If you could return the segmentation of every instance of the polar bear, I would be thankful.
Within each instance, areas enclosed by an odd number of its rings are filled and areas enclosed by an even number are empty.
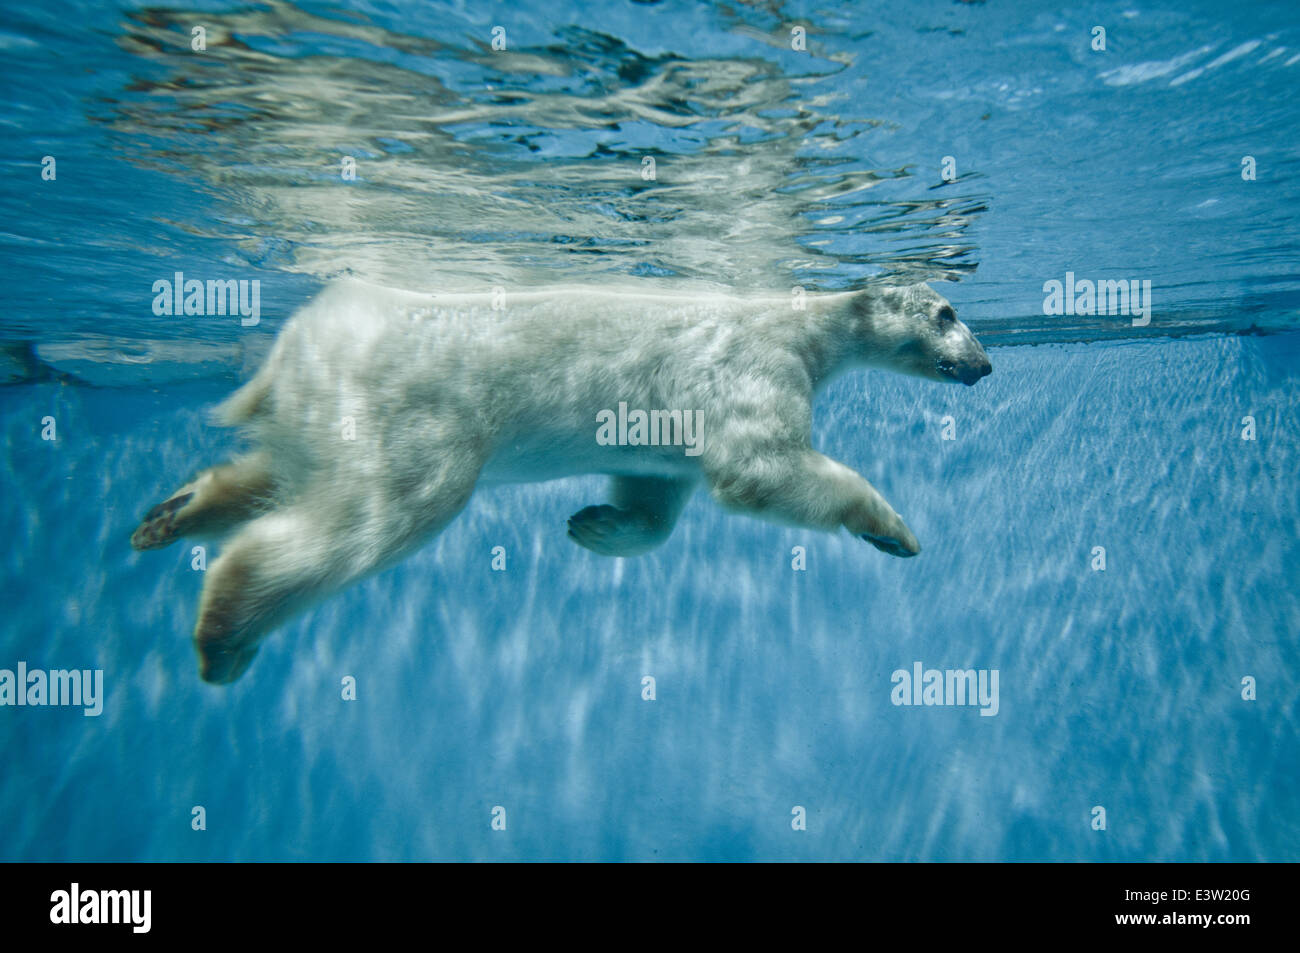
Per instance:
[[[327,288],[286,323],[261,370],[217,409],[217,422],[243,426],[256,445],[251,453],[206,471],[149,511],[131,539],[136,550],[166,546],[182,536],[235,532],[206,573],[194,636],[205,682],[231,683],[246,670],[266,633],[314,602],[404,557],[447,526],[481,484],[540,481],[593,472],[612,475],[611,502],[581,508],[568,520],[568,535],[576,544],[606,556],[633,556],[663,543],[695,487],[703,483],[722,506],[778,522],[831,531],[844,527],[889,555],[914,556],[919,543],[897,513],[860,474],[812,449],[811,420],[814,396],[833,376],[855,367],[877,367],[946,382],[973,384],[992,370],[985,351],[944,298],[924,284],[797,297],[650,293],[636,289],[557,288],[526,293],[426,295],[346,281]],[[696,423],[695,446],[683,446],[677,411]],[[658,417],[661,433],[647,436],[638,412]],[[619,439],[597,439],[601,425],[609,438],[616,407]]]

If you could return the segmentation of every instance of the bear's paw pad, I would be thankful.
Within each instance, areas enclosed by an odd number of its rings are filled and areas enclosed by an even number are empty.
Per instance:
[[[568,536],[583,547],[602,555],[614,556],[627,555],[643,548],[645,528],[634,514],[609,504],[586,506],[568,519]]]
[[[869,534],[862,534],[861,537],[881,551],[894,556],[906,558],[917,555],[921,549],[914,538],[907,540],[901,540],[886,536],[877,536]]]

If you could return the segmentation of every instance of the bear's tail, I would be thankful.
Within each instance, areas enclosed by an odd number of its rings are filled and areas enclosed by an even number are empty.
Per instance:
[[[212,411],[213,422],[221,426],[236,426],[250,421],[262,408],[270,392],[272,376],[264,372],[260,372]]]

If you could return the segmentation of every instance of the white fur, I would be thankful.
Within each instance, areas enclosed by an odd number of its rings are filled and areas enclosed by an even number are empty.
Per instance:
[[[329,288],[288,321],[263,369],[219,410],[225,422],[245,425],[261,451],[227,468],[212,486],[235,487],[220,501],[228,513],[240,487],[268,484],[273,488],[209,571],[196,631],[206,679],[229,682],[245,669],[263,634],[301,607],[405,555],[454,519],[479,483],[531,482],[587,473],[614,474],[613,504],[584,508],[570,521],[570,535],[585,547],[615,556],[643,552],[665,539],[682,507],[700,481],[721,504],[766,518],[829,530],[844,526],[888,552],[912,556],[920,547],[896,513],[861,476],[811,449],[811,412],[814,393],[836,374],[855,366],[876,366],[946,381],[961,376],[970,384],[989,366],[983,350],[939,295],[924,285],[809,296],[802,311],[786,296],[676,295],[566,287],[508,295],[497,310],[490,294],[430,296],[346,282]],[[601,446],[596,442],[597,414],[622,402],[632,408],[699,411],[702,428],[700,455],[687,455],[681,446]],[[200,491],[179,513],[178,535],[216,505]],[[350,419],[356,438],[344,439]]]

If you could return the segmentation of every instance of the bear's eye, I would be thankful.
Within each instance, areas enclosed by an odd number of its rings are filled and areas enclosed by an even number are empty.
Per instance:
[[[956,319],[955,313],[952,308],[948,306],[944,306],[938,311],[937,316],[942,323],[954,322]]]

